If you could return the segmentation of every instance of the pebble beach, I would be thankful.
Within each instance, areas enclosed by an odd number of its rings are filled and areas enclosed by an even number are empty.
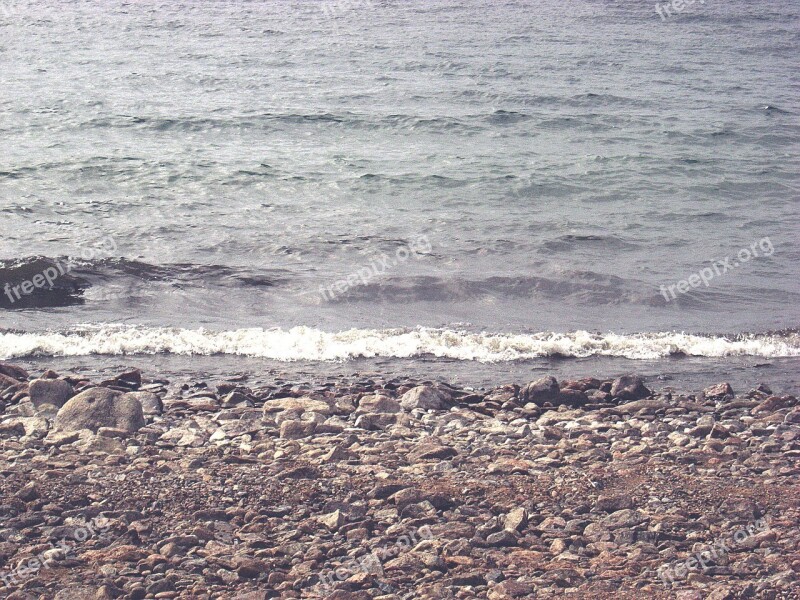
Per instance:
[[[797,458],[800,454],[800,409],[797,399],[762,386],[739,391],[722,382],[685,395],[654,390],[638,377],[560,381],[550,377],[487,389],[460,388],[440,382],[338,376],[307,385],[281,381],[251,389],[245,381],[168,381],[133,369],[100,382],[48,371],[36,375],[7,363],[0,365],[0,594],[12,600],[144,598],[231,599],[303,598],[360,599],[662,598],[729,600],[743,598],[784,599],[799,598],[800,549]]]

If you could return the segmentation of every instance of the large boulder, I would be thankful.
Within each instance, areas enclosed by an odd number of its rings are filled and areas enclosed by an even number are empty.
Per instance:
[[[532,382],[527,385],[521,392],[522,400],[526,403],[533,403],[540,406],[547,402],[553,402],[558,398],[560,391],[559,385],[556,379],[551,376],[546,376]]]
[[[63,406],[73,395],[74,391],[72,387],[68,382],[61,379],[35,379],[29,383],[29,395],[32,403],[37,408],[45,404],[49,404],[59,408]]]
[[[141,402],[127,394],[105,388],[92,388],[73,397],[59,410],[54,423],[56,430],[68,432],[86,429],[96,432],[102,427],[110,427],[123,430],[132,433],[145,425],[145,421]]]
[[[432,386],[426,385],[422,385],[414,388],[405,393],[400,399],[400,405],[405,409],[410,411],[416,408],[427,410],[440,410],[448,408],[450,397],[447,393]]]
[[[625,375],[614,380],[610,392],[613,397],[623,401],[634,401],[649,397],[653,393],[644,384],[642,378],[634,375]]]

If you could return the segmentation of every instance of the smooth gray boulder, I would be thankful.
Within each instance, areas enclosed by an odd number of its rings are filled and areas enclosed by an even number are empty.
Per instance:
[[[406,392],[400,399],[400,405],[405,409],[410,411],[416,408],[427,410],[441,410],[448,407],[449,395],[431,386],[425,385],[420,385]]]
[[[72,397],[58,412],[54,425],[56,430],[64,432],[78,431],[88,429],[96,433],[101,427],[110,427],[120,429],[132,433],[145,425],[145,421],[141,402],[127,394],[105,388],[92,388]]]
[[[66,381],[59,379],[35,379],[29,383],[29,394],[32,404],[37,408],[45,404],[49,404],[59,408],[63,406],[73,395],[74,391],[71,385]]]

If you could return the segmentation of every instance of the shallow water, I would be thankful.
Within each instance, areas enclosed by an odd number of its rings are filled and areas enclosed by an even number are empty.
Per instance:
[[[476,379],[523,377],[540,368],[591,374],[645,369],[650,374],[746,372],[745,380],[761,378],[762,363],[774,361],[783,387],[797,385],[800,278],[798,240],[800,85],[796,67],[800,46],[800,7],[792,1],[696,4],[662,22],[650,3],[612,2],[340,2],[106,3],[7,2],[0,6],[0,135],[0,286],[10,285],[0,299],[0,357],[69,355],[75,368],[99,368],[132,361],[161,365],[150,352],[210,353],[219,373],[246,364],[256,372],[290,358],[284,369],[325,371],[319,359],[339,360],[344,370],[375,358],[387,372],[480,372]],[[55,269],[52,285],[16,297],[13,288]],[[684,295],[675,286],[704,276]],[[683,354],[705,358],[702,364],[674,359]],[[569,367],[547,361],[553,356],[577,362]],[[415,339],[432,329],[435,341]]]

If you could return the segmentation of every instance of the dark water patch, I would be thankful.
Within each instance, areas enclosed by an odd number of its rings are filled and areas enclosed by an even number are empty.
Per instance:
[[[619,96],[613,94],[595,93],[590,92],[573,96],[569,98],[563,99],[563,103],[569,106],[579,106],[583,107],[590,106],[605,107],[617,105],[622,106],[627,106],[646,107],[653,104],[641,99]]]
[[[608,235],[582,234],[568,234],[542,243],[542,250],[549,252],[566,252],[584,249],[588,247],[595,248],[599,250],[618,250],[635,248],[639,245],[624,240],[618,236]]]
[[[71,258],[32,257],[18,260],[0,261],[0,306],[5,309],[44,308],[86,304],[85,292],[91,288],[122,287],[135,294],[151,284],[161,284],[180,287],[190,286],[204,289],[219,288],[273,288],[288,283],[293,278],[289,271],[278,269],[266,269],[181,263],[160,265],[135,260],[116,258],[89,261]],[[22,286],[29,281],[25,288],[31,292],[25,295]]]
[[[391,184],[401,186],[417,186],[443,188],[455,188],[467,186],[471,183],[469,180],[460,179],[453,177],[436,174],[408,173],[402,176],[389,175],[382,173],[371,172],[363,174],[358,177],[358,181],[367,184]]]
[[[29,258],[0,262],[0,309],[13,310],[47,308],[79,305],[85,302],[82,296],[83,292],[91,286],[88,280],[76,274],[74,270],[75,265],[66,258],[55,259],[43,257],[33,257]]]
[[[176,284],[193,283],[203,286],[226,287],[275,287],[288,279],[288,272],[283,270],[271,270],[252,268],[243,268],[218,265],[203,265],[184,263],[156,265],[140,261],[114,258],[92,263],[85,263],[83,267],[93,274],[108,277],[117,274],[127,275],[145,282],[164,282]]]
[[[537,128],[549,130],[579,130],[583,132],[594,133],[603,133],[614,129],[615,123],[602,123],[592,119],[592,114],[587,116],[573,117],[569,116],[550,118],[545,118],[535,124]]]
[[[512,111],[498,110],[486,118],[487,122],[493,125],[509,125],[518,123],[530,119],[529,115],[522,113]]]
[[[768,114],[775,115],[787,114],[785,115],[794,114],[791,111],[782,109],[776,106],[772,105],[762,105],[758,109]]]

